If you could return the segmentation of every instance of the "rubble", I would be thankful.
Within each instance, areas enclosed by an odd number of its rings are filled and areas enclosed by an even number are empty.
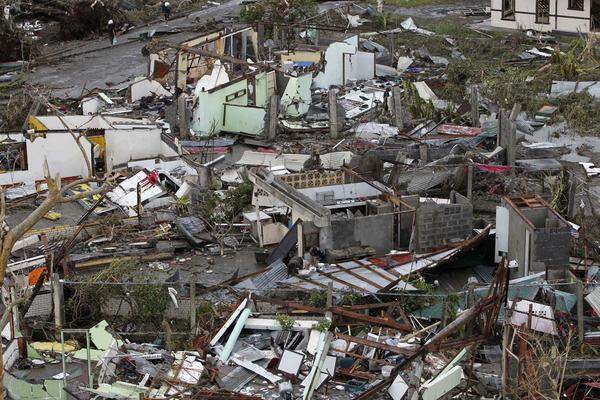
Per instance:
[[[111,57],[139,45],[125,63],[136,64],[135,73],[118,73],[102,86],[77,88],[81,95],[58,98],[56,88],[21,85],[16,111],[0,112],[0,170],[2,227],[0,261],[3,283],[2,351],[5,393],[13,399],[249,399],[381,399],[597,398],[600,297],[599,144],[597,135],[580,136],[573,123],[594,130],[597,46],[592,38],[568,46],[564,37],[533,34],[518,36],[473,25],[487,14],[482,9],[453,9],[461,25],[450,29],[445,21],[405,18],[355,3],[307,5],[266,0],[242,4],[208,2],[215,10],[242,8],[241,21],[204,21],[204,14],[192,14],[133,28],[119,6],[83,2],[59,17],[62,23],[78,17],[77,25],[61,27],[66,35],[81,38],[104,30],[89,22],[114,9],[121,28],[118,44],[66,51],[65,60],[104,51]],[[7,25],[18,19],[20,32],[44,32],[48,27],[9,11]],[[36,6],[50,16],[63,6],[47,2]],[[16,69],[12,52],[6,70],[17,76],[26,72]]]

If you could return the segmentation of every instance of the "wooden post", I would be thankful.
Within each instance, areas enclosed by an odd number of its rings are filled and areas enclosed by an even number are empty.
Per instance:
[[[275,94],[270,96],[269,103],[269,115],[267,131],[267,137],[270,139],[275,139],[277,134],[278,124],[279,102],[279,97]]]
[[[395,56],[395,32],[392,30],[390,33],[390,45],[389,49],[390,53],[390,57],[392,61],[392,65],[396,65],[394,64]]]
[[[472,85],[471,88],[471,97],[470,101],[471,109],[471,122],[473,127],[479,127],[480,123],[479,118],[480,118],[479,113],[479,98],[478,89],[476,85]]]
[[[399,131],[404,130],[404,123],[402,105],[402,95],[400,86],[394,86],[392,89],[392,93],[393,99],[395,124]]]
[[[509,391],[509,370],[509,355],[508,351],[510,331],[510,325],[505,323],[503,326],[502,352],[502,386],[501,388],[502,398],[506,398]],[[505,307],[505,317],[508,310]]]
[[[64,297],[63,284],[60,280],[58,273],[53,273],[51,276],[51,283],[53,303],[55,326],[56,332],[60,332],[63,326],[64,318],[64,305],[63,307]]]
[[[304,252],[303,229],[302,222],[302,221],[298,221],[297,226],[296,224],[297,230],[297,253],[298,257],[303,258]]]
[[[188,139],[190,136],[189,132],[188,119],[188,115],[186,101],[186,95],[182,93],[177,100],[177,109],[179,134],[180,138],[184,139]]]
[[[419,147],[419,151],[420,159],[424,162],[428,162],[428,148],[427,144],[420,144]]]
[[[467,199],[472,200],[473,179],[473,165],[469,165],[467,168]]]
[[[474,286],[473,282],[468,282],[467,306],[469,308],[473,306],[474,306],[475,301],[474,292]],[[466,329],[466,335],[467,337],[471,335],[473,331],[473,324],[467,324]]]
[[[578,334],[579,344],[582,345],[584,341],[584,325],[583,316],[584,318],[583,311],[583,292],[584,290],[582,281],[578,279],[577,282],[576,292],[577,296],[577,320]]]
[[[504,148],[505,152],[506,160],[506,165],[513,166],[515,165],[516,153],[516,125],[505,112],[501,112],[500,117],[500,123],[499,136],[500,146]]]
[[[196,273],[192,273],[190,280],[190,330],[192,334],[195,334],[196,324],[196,301],[195,303],[196,295],[196,281],[197,277]]]
[[[446,326],[448,321],[448,308],[447,297],[444,297],[442,307],[441,326],[442,328]]]
[[[262,226],[260,218],[260,214],[259,207],[255,205],[256,218],[257,230],[257,234],[259,242],[259,247],[263,249],[264,244],[263,243]]]
[[[141,202],[141,185],[139,181],[137,184],[137,210],[138,222],[141,226],[141,211],[142,207]]]
[[[577,186],[574,178],[571,174],[569,179],[568,198],[567,218],[574,218],[577,213],[576,194],[576,190]]]
[[[509,118],[512,121],[516,121],[517,117],[521,110],[521,104],[519,103],[515,103],[511,111]]]
[[[516,126],[515,122],[511,120],[509,123],[509,127],[507,132],[508,136],[507,141],[507,165],[514,166],[516,161]]]
[[[337,99],[337,89],[329,89],[328,95],[329,115],[329,119],[330,137],[333,139],[337,139],[339,135],[339,129]]]

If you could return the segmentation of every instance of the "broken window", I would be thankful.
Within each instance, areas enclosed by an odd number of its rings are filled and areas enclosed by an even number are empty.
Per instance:
[[[0,172],[12,171],[27,170],[27,159],[26,142],[19,143],[13,142],[0,143]]]
[[[502,19],[509,20],[515,20],[515,5],[514,0],[502,0]]]
[[[569,0],[568,3],[568,9],[570,10],[583,11],[584,9],[584,1],[582,0]]]
[[[549,24],[549,9],[550,5],[549,0],[536,0],[536,23],[543,24]]]
[[[226,102],[230,102],[235,99],[244,96],[246,93],[246,89],[242,89],[240,90],[239,90],[234,93],[230,94],[226,96]]]

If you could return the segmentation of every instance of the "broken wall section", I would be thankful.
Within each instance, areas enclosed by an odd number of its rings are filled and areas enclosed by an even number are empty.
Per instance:
[[[423,252],[438,249],[454,242],[458,242],[464,240],[469,237],[472,232],[473,226],[473,206],[467,198],[453,191],[450,197],[450,204],[442,204],[432,201],[427,201],[419,206],[416,219],[417,241],[417,252]]]

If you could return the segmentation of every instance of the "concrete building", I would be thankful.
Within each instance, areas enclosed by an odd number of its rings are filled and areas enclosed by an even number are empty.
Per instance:
[[[159,157],[170,157],[179,155],[176,145],[164,135],[161,126],[153,122],[120,117],[71,115],[62,117],[52,116],[31,116],[28,121],[28,133],[1,134],[0,153],[4,154],[1,160],[0,185],[32,184],[45,179],[44,165],[46,161],[52,174],[58,173],[64,179],[88,175],[86,161],[73,135],[81,135],[80,144],[88,155],[94,173],[124,167],[131,161]]]
[[[512,272],[513,277],[521,277],[545,271],[548,279],[557,279],[564,278],[564,274],[569,265],[570,231],[570,224],[554,210],[541,197],[537,195],[530,197],[509,198],[504,196],[501,206],[496,208],[496,244],[495,249],[496,261],[505,255],[509,261],[516,261],[516,272]]]
[[[249,176],[254,185],[253,205],[270,203],[287,207],[291,210],[291,223],[301,222],[299,226],[298,243],[300,248],[308,249],[312,246],[334,250],[357,246],[370,246],[378,253],[383,254],[397,247],[399,223],[398,213],[385,196],[390,190],[377,181],[369,183],[358,181],[343,171],[312,172],[275,176],[264,169],[249,171]]]
[[[592,32],[598,29],[600,21],[600,3],[590,0],[558,0],[554,1],[546,0],[491,0],[491,26],[515,29],[530,29],[545,32],[556,31],[560,32],[583,33]]]

